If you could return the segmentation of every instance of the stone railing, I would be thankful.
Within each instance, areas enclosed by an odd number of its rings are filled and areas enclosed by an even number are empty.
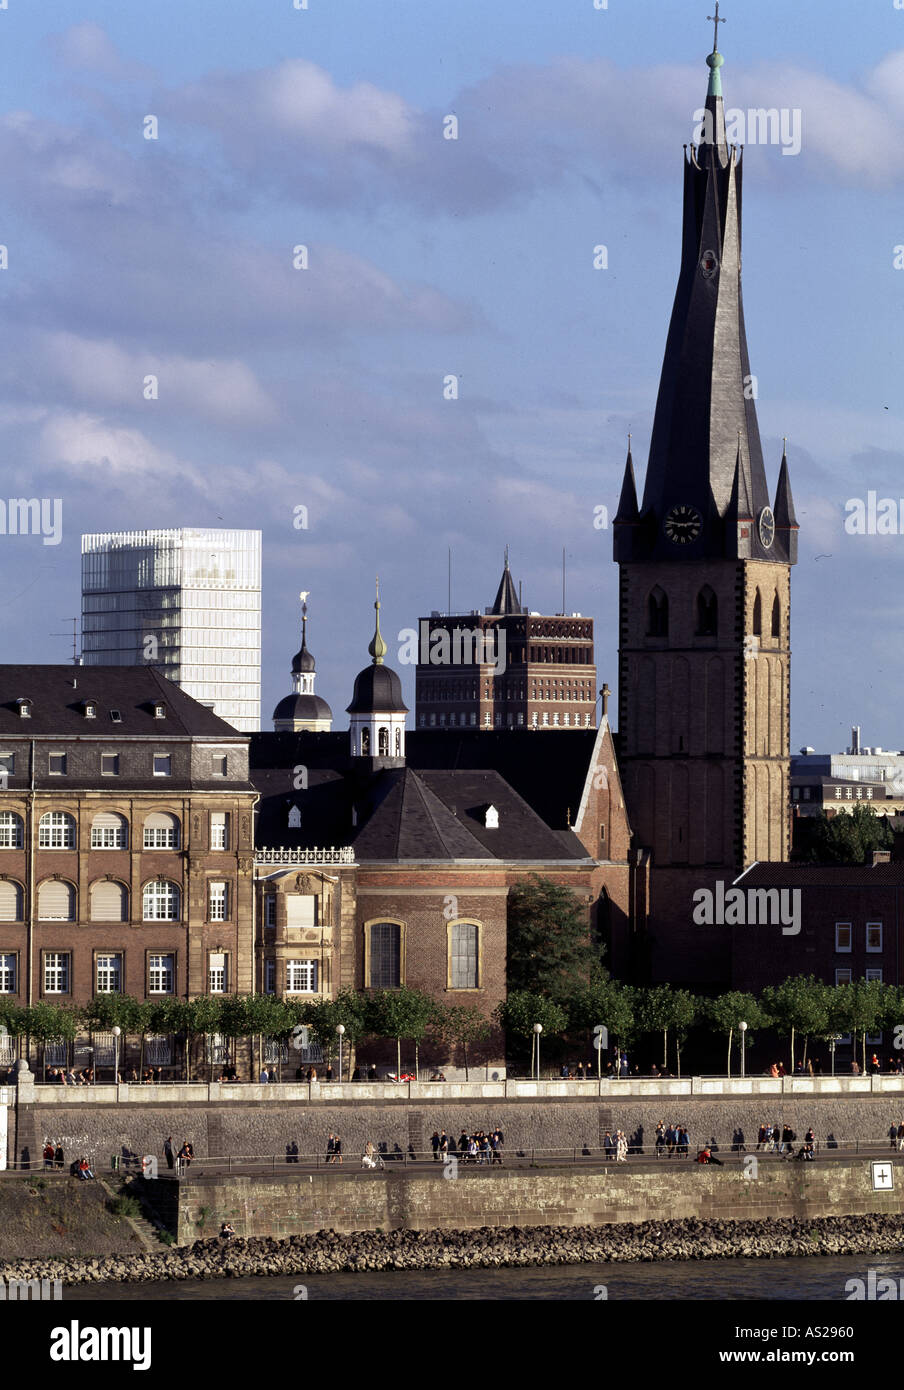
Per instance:
[[[748,1078],[693,1077],[681,1079],[638,1079],[586,1081],[507,1079],[436,1083],[423,1081],[397,1084],[389,1082],[297,1082],[282,1084],[218,1083],[108,1084],[79,1087],[37,1084],[32,1073],[23,1073],[18,1085],[18,1100],[24,1102],[55,1105],[195,1103],[211,1102],[298,1103],[357,1103],[376,1100],[382,1102],[496,1100],[617,1100],[669,1097],[705,1098],[757,1096],[837,1096],[892,1095],[904,1098],[904,1077],[887,1075],[822,1077]],[[17,1087],[8,1087],[9,1103],[16,1103]]]
[[[331,848],[273,848],[263,847],[254,851],[254,862],[256,866],[275,865],[351,865],[355,863],[354,851],[351,847]]]

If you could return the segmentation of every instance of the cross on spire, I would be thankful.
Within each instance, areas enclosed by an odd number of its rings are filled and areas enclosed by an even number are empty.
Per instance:
[[[727,22],[725,18],[720,18],[719,13],[719,0],[717,0],[715,7],[715,16],[707,16],[707,20],[714,23],[714,44],[713,51],[718,52],[718,24]]]

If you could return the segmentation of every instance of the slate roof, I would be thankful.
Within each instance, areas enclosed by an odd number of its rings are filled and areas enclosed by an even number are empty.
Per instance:
[[[849,887],[882,886],[894,887],[904,885],[904,862],[885,862],[874,865],[842,866],[805,863],[778,863],[764,862],[755,865],[735,881],[740,887],[789,887]]]
[[[0,736],[108,736],[118,740],[143,735],[160,739],[194,736],[223,740],[242,740],[246,737],[151,666],[33,665],[0,665]],[[21,719],[16,700],[24,697],[32,702],[31,718]],[[99,708],[95,719],[85,718],[82,701],[93,699]],[[168,709],[163,721],[154,717],[153,704],[162,700]],[[114,723],[109,711],[118,709],[122,720]]]

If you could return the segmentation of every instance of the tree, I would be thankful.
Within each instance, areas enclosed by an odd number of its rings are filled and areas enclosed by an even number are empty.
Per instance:
[[[366,1002],[364,997],[348,990],[340,992],[335,999],[320,999],[306,1002],[301,1009],[301,1017],[324,1048],[330,1058],[338,1040],[337,1027],[341,1025],[345,1028],[344,1038],[351,1049],[367,1031]],[[349,1055],[349,1075],[351,1072],[351,1050]]]
[[[220,1032],[221,1001],[217,998],[210,996],[201,996],[187,1001],[171,1001],[173,1006],[172,1015],[174,1029],[185,1034],[185,1081],[191,1081],[191,1054],[193,1041],[198,1037]]]
[[[531,1056],[533,1073],[533,1059],[535,1054],[536,1040],[534,1025],[538,1023],[542,1025],[543,1034],[555,1036],[564,1032],[568,1025],[568,1015],[565,1009],[545,995],[529,991],[518,991],[508,994],[507,999],[498,1005],[494,1015],[506,1032],[526,1039],[530,1036],[532,1044]]]
[[[795,1036],[799,1031],[805,1036],[804,1057],[808,1038],[825,1034],[829,1026],[830,987],[811,976],[790,977],[777,986],[768,986],[763,990],[760,1001],[769,1022],[781,1035],[790,1035],[790,1071],[794,1072]]]
[[[694,1024],[699,1008],[699,1002],[688,991],[674,990],[668,985],[658,985],[636,991],[635,1015],[638,1027],[644,1032],[663,1031],[663,1069],[668,1070],[668,1034],[671,1029],[675,1031],[677,1070],[680,1077],[680,1048],[688,1029]]]
[[[233,1039],[248,1038],[251,1042],[251,1073],[254,1078],[259,1074],[256,1065],[254,1043],[255,1038],[288,1036],[297,1021],[296,1014],[291,1004],[276,996],[267,994],[241,996],[231,995],[224,996],[220,1002],[218,1031]],[[263,1065],[262,1042],[260,1064]]]
[[[717,1030],[726,1033],[728,1037],[727,1076],[731,1076],[731,1052],[733,1036],[740,1022],[745,1021],[753,1028],[765,1025],[767,1020],[755,998],[749,994],[733,991],[713,999],[707,1000],[704,1007],[705,1016]]]
[[[879,1031],[886,1016],[889,1005],[889,986],[877,980],[854,980],[849,983],[836,986],[833,991],[829,1010],[831,1025],[837,1033],[860,1034],[862,1049],[862,1071],[866,1074],[866,1033]]]
[[[893,848],[894,835],[886,817],[877,815],[874,806],[861,802],[854,804],[850,813],[838,812],[831,817],[823,813],[814,817],[799,817],[795,824],[797,850],[800,858],[813,862],[828,864],[865,864],[870,860],[873,850]]]
[[[571,1025],[591,1030],[598,1025],[605,1025],[610,1037],[616,1040],[616,1055],[620,1047],[628,1043],[633,1035],[636,1025],[635,1014],[636,992],[631,988],[608,978],[598,980],[573,996],[569,1005],[569,1017]],[[598,1068],[601,1059],[598,1052]]]
[[[434,998],[417,990],[404,987],[399,989],[380,991],[368,997],[366,1015],[367,1030],[383,1038],[395,1038],[397,1046],[397,1076],[401,1077],[401,1039],[412,1040],[415,1044],[415,1075],[418,1075],[420,1043],[438,1016],[439,1006]]]
[[[41,1043],[42,1071],[46,1075],[46,1046],[48,1042],[63,1041],[71,1044],[78,1032],[79,1016],[76,1010],[68,1006],[40,1002],[27,1006],[22,1012],[21,1024],[28,1038],[32,1038]]]
[[[489,1035],[492,1028],[489,1021],[477,1006],[455,1005],[444,1009],[437,1026],[441,1036],[454,1048],[459,1045],[463,1051],[466,1076],[469,1080],[468,1045],[485,1040]]]
[[[528,883],[514,888],[509,894],[507,928],[507,980],[509,993],[531,992],[545,995],[561,1002],[599,978],[601,950],[592,942],[587,910],[579,904],[572,891],[532,874]]]

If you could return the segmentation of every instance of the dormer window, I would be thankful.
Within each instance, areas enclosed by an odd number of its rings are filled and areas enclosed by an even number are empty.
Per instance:
[[[97,717],[97,707],[96,702],[87,700],[82,703],[84,717],[88,719],[93,719]]]
[[[30,718],[32,714],[32,701],[20,697],[16,702],[18,709],[20,718]]]
[[[301,828],[301,814],[297,805],[292,805],[288,813],[288,828]]]
[[[499,812],[494,806],[490,805],[486,810],[485,815],[485,828],[491,829],[495,829],[499,828]]]
[[[153,711],[155,719],[164,719],[166,716],[166,708],[165,704],[161,702],[156,702],[153,707]]]

